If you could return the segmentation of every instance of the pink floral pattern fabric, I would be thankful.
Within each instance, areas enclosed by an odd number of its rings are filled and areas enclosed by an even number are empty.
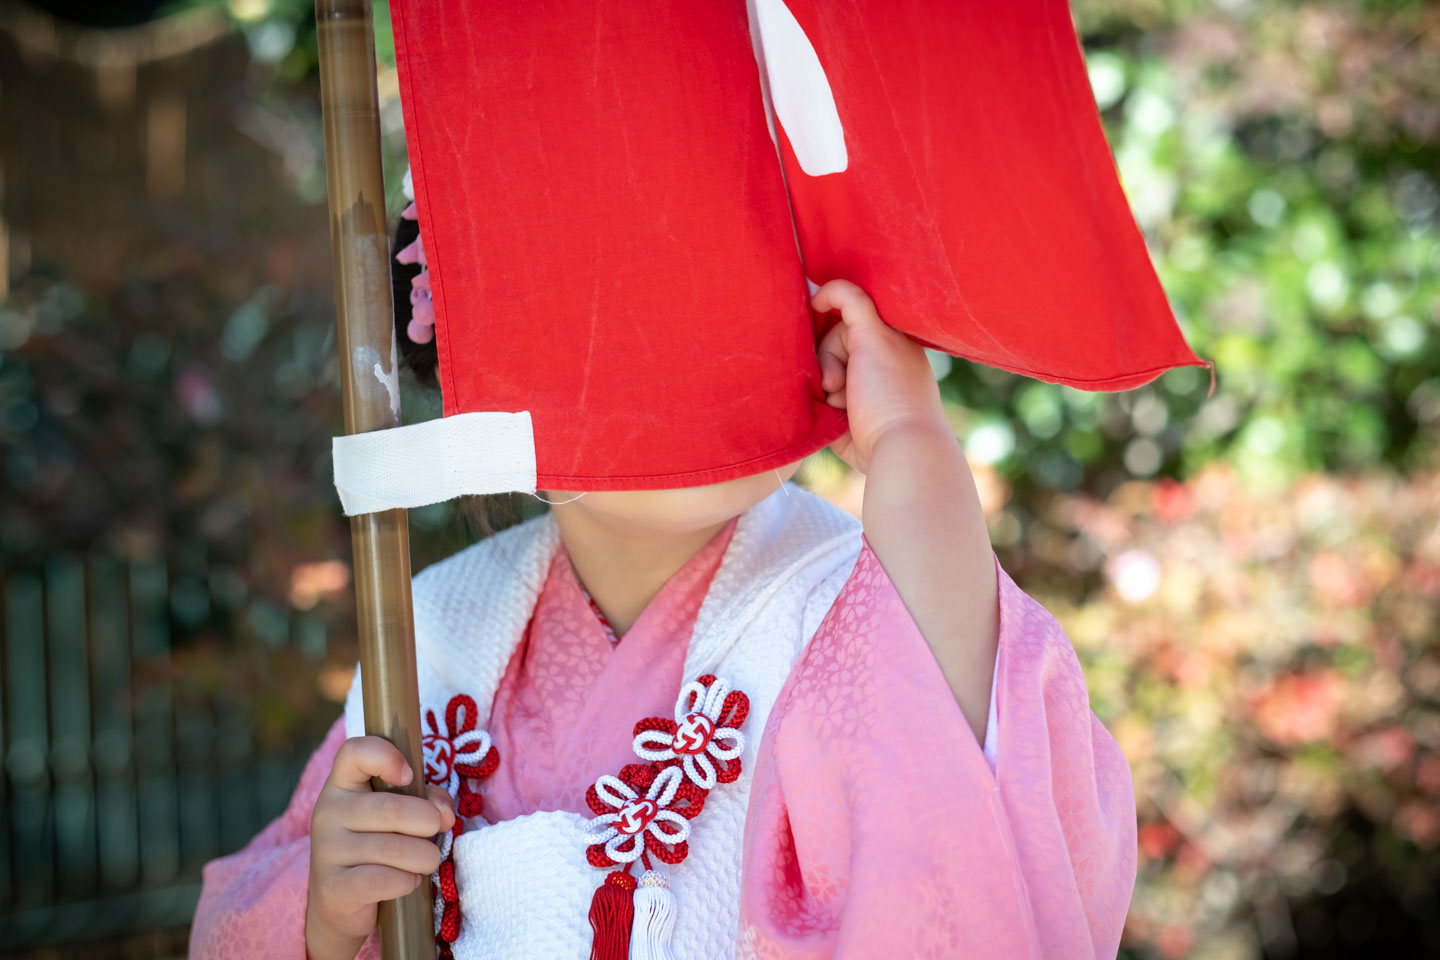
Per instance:
[[[1136,876],[1135,808],[1129,770],[1122,753],[1089,708],[1083,676],[1070,643],[1056,621],[999,567],[1000,640],[992,705],[993,768],[959,710],[930,651],[866,540],[848,581],[786,682],[761,738],[745,831],[741,885],[740,955],[759,958],[982,957],[1114,957]],[[501,681],[488,727],[505,760],[485,788],[485,815],[492,823],[548,808],[587,813],[583,793],[596,777],[631,761],[631,729],[637,717],[668,714],[681,683],[686,640],[734,526],[733,522],[668,582],[618,644],[612,645],[584,596],[562,549],[555,557],[526,636]],[[344,734],[338,722],[309,763],[287,811],[240,852],[209,864],[192,934],[191,956],[223,958],[302,957],[309,814]],[[361,956],[378,956],[372,936]]]
[[[190,933],[189,956],[206,960],[307,960],[304,935],[308,885],[309,831],[312,810],[345,737],[343,719],[337,720],[306,765],[285,812],[236,853],[207,863],[203,871],[202,890]],[[357,956],[361,960],[380,960],[378,935],[370,935]]]
[[[1136,874],[1136,821],[1131,777],[1124,756],[1089,708],[1083,677],[1072,647],[1054,618],[1015,584],[998,564],[1000,629],[995,700],[997,747],[993,774],[937,665],[867,540],[854,570],[783,689],[762,739],[746,824],[740,939],[742,956],[764,958],[1115,957]]]

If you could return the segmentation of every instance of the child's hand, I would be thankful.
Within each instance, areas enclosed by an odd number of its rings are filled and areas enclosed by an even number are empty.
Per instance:
[[[450,798],[441,786],[428,786],[429,799],[371,790],[370,779],[376,776],[395,786],[408,784],[414,775],[398,749],[383,738],[368,736],[349,739],[339,748],[330,774],[317,799],[311,820],[309,886],[305,932],[309,960],[352,960],[376,924],[377,903],[409,893],[440,864],[439,848],[430,838],[453,827],[455,817]]]
[[[819,361],[828,404],[848,411],[849,431],[831,445],[831,449],[851,467],[867,473],[876,444],[886,432],[918,425],[926,429],[938,428],[945,436],[953,436],[943,413],[938,387],[923,348],[901,332],[884,324],[868,294],[852,282],[836,279],[821,286],[810,301],[817,312],[840,310],[841,320],[826,334],[819,347]]]

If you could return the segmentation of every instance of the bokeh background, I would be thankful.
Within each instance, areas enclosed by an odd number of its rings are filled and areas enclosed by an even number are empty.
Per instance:
[[[1121,955],[1128,958],[1440,957],[1440,33],[1440,6],[1426,3],[1074,0],[1093,83],[1129,197],[1191,346],[1219,365],[1214,396],[1205,371],[1184,367],[1128,394],[1088,394],[936,356],[948,410],[978,476],[995,546],[1006,569],[1062,621],[1084,662],[1094,706],[1134,768],[1142,861]],[[347,536],[329,481],[329,438],[340,426],[314,33],[309,4],[295,0],[0,3],[0,785],[0,953],[100,957],[181,956],[203,862],[238,847],[283,806],[303,760],[340,709],[355,659]],[[376,3],[392,217],[398,210],[404,144],[385,6]],[[476,536],[451,505],[412,512],[417,570]],[[804,483],[855,510],[861,481],[822,455],[805,466]],[[407,385],[407,420],[438,415],[438,399]]]

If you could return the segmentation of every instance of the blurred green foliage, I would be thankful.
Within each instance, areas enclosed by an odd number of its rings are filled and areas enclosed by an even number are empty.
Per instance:
[[[176,12],[200,8],[220,10],[230,17],[244,38],[254,61],[272,67],[271,81],[281,86],[291,86],[313,80],[318,70],[318,56],[315,22],[315,5],[313,0],[174,0],[167,8]],[[382,67],[395,67],[395,55],[388,0],[371,0],[378,64]]]
[[[1134,392],[1100,396],[958,364],[947,380],[948,394],[985,432],[969,446],[1022,487],[1105,492],[1126,476],[1187,476],[1212,459],[1227,458],[1251,481],[1277,487],[1305,470],[1351,470],[1379,462],[1410,470],[1433,465],[1433,438],[1440,421],[1440,199],[1434,175],[1440,167],[1440,46],[1435,9],[1422,4],[1168,3],[1077,2],[1095,92],[1128,195],[1180,323],[1194,349],[1218,364],[1217,393],[1210,399],[1204,370],[1179,369]]]

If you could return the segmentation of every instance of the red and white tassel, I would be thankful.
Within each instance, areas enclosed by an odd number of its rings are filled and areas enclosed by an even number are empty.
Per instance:
[[[628,960],[634,911],[633,895],[636,888],[636,880],[625,869],[610,872],[594,894],[588,916],[594,932],[590,960]]]
[[[648,869],[640,878],[633,898],[634,920],[631,934],[629,960],[674,960],[670,947],[676,921],[676,899],[664,875]]]

